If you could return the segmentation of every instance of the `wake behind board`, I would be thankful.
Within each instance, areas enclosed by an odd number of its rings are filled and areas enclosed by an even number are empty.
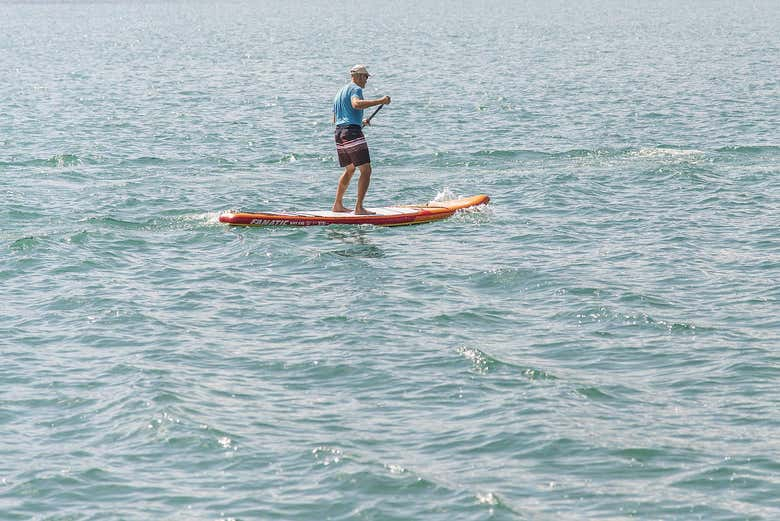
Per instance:
[[[370,224],[382,226],[398,226],[424,223],[448,218],[459,210],[488,203],[490,198],[486,195],[477,195],[453,200],[433,202],[417,205],[410,205],[373,208],[368,208],[375,215],[356,215],[352,213],[344,213],[328,211],[274,212],[227,212],[220,215],[219,221],[234,226],[302,226],[343,224],[350,225]]]

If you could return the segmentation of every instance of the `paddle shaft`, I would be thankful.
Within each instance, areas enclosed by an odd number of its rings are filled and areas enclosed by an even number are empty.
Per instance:
[[[384,105],[379,105],[376,109],[366,120],[362,127],[364,127],[369,124],[372,118],[382,109]]]

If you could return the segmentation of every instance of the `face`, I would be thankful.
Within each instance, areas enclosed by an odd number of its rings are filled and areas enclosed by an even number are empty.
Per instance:
[[[368,75],[362,74],[356,74],[354,75],[353,76],[353,82],[362,88],[364,88],[368,79]]]

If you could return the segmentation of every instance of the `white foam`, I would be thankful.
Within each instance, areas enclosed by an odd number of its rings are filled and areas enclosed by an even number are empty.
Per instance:
[[[665,157],[671,157],[678,158],[703,155],[706,152],[695,149],[682,149],[660,148],[642,148],[632,154],[636,157],[650,158]]]
[[[207,212],[203,213],[195,214],[184,216],[184,220],[201,221],[205,222],[207,224],[219,224],[219,216],[224,212]]]
[[[440,202],[453,200],[458,199],[458,196],[452,191],[447,187],[444,187],[441,191],[437,193],[437,194],[431,202]]]

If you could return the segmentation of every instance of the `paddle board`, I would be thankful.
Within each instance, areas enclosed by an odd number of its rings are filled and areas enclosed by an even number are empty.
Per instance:
[[[483,194],[447,201],[439,201],[416,205],[409,205],[374,208],[368,208],[375,215],[356,215],[350,212],[346,213],[327,211],[269,212],[227,212],[220,215],[219,221],[234,226],[300,226],[345,224],[349,225],[370,224],[382,226],[398,226],[424,223],[444,219],[453,215],[456,211],[471,207],[488,203],[489,197]]]

